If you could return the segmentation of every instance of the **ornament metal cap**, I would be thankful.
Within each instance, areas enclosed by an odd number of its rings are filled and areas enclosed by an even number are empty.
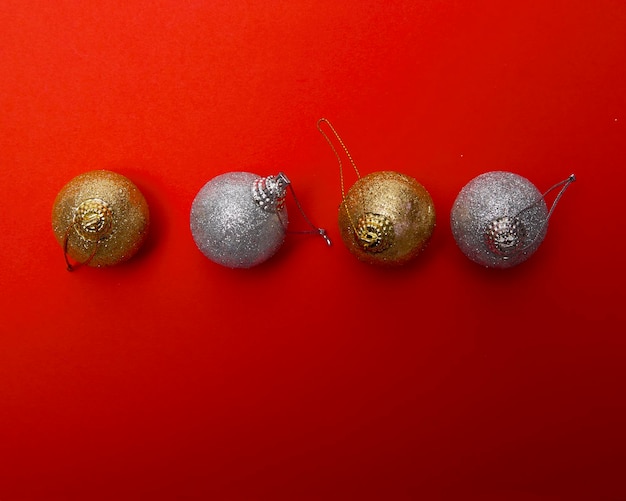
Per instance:
[[[284,173],[282,172],[275,176],[260,177],[254,181],[252,188],[252,193],[254,201],[264,210],[268,212],[276,212],[282,209],[284,204],[286,193],[286,189],[290,182]]]
[[[70,272],[83,264],[96,267],[115,265],[132,257],[139,249],[144,242],[148,232],[150,218],[147,202],[137,187],[127,178],[120,174],[104,170],[96,170],[79,175],[63,187],[55,199],[52,212],[52,225],[55,236],[63,249],[67,268]],[[70,262],[70,258],[75,261],[75,265]]]

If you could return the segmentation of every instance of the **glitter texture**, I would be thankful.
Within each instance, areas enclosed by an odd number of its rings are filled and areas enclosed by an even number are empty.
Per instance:
[[[282,200],[265,200],[265,209],[261,207],[254,197],[255,183],[263,178],[255,174],[246,172],[230,172],[213,178],[199,191],[192,204],[190,216],[190,227],[195,242],[202,253],[212,261],[230,268],[247,268],[260,264],[276,253],[284,241],[288,220],[287,209],[281,204]],[[275,191],[278,198],[284,197],[284,189]],[[273,205],[274,210],[266,210]],[[270,179],[267,184],[272,184]]]
[[[529,180],[516,174],[502,171],[493,171],[480,175],[469,182],[461,191],[454,202],[451,213],[451,226],[453,235],[461,251],[471,260],[486,267],[507,268],[514,266],[528,259],[537,249],[543,240],[547,231],[547,208],[540,192]]]
[[[129,259],[139,250],[147,235],[149,224],[149,210],[146,200],[136,186],[127,178],[119,174],[104,170],[96,170],[79,175],[62,188],[55,200],[52,212],[52,227],[57,240],[62,247],[67,236],[68,240],[67,255],[79,264],[88,261],[89,266],[110,266]]]
[[[342,239],[349,250],[359,259],[370,264],[397,265],[403,264],[418,255],[431,237],[435,224],[435,211],[432,199],[424,187],[413,178],[393,171],[378,171],[361,178],[351,187],[340,207],[338,220]]]

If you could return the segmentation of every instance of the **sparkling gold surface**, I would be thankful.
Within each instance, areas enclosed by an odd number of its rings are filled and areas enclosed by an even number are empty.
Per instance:
[[[342,239],[350,251],[360,260],[373,264],[399,265],[405,263],[419,254],[430,238],[435,227],[435,211],[432,199],[424,187],[413,178],[393,171],[378,171],[361,178],[351,187],[340,207],[338,220]],[[377,252],[376,246],[367,246],[362,237],[371,238],[363,234],[359,239],[359,221],[372,220],[372,215],[377,215],[377,221],[388,220],[393,231],[392,238],[387,237],[378,248],[387,247]],[[386,226],[379,224],[381,230]]]
[[[79,264],[89,260],[97,246],[96,252],[88,263],[91,266],[110,266],[129,259],[139,250],[147,235],[149,224],[149,212],[147,202],[136,186],[126,177],[110,171],[98,170],[79,175],[62,188],[55,200],[52,212],[52,227],[57,240],[62,247],[67,235],[68,241],[67,251],[70,258]]]

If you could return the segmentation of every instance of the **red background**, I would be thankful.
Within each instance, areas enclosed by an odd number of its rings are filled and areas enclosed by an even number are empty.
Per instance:
[[[626,156],[626,6],[622,0],[516,1],[202,1],[180,0],[138,1],[3,0],[0,10],[0,186],[2,190],[0,265],[0,499],[577,499],[626,500],[626,444],[623,209]],[[317,237],[291,235],[273,260],[251,270],[227,270],[207,260],[194,246],[188,223],[191,201],[203,184],[217,174],[240,169],[266,175],[286,171],[308,216],[335,240],[330,249]],[[416,261],[399,269],[380,269],[360,263],[342,246],[336,221],[340,195],[337,161],[314,125],[322,115],[330,119],[342,135],[363,174],[388,168],[414,176],[432,193],[439,220],[429,247]],[[555,211],[546,240],[532,259],[509,271],[485,270],[466,259],[454,245],[448,215],[459,189],[473,177],[488,170],[509,170],[528,177],[542,191],[573,172],[578,176]],[[49,217],[56,192],[73,177],[90,169],[111,169],[132,178],[149,201],[153,223],[149,240],[136,259],[115,268],[66,271]],[[289,198],[292,229],[306,228]]]

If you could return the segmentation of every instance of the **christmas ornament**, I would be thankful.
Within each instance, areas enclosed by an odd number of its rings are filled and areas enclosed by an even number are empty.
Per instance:
[[[397,265],[403,264],[416,257],[429,241],[435,227],[435,211],[432,199],[426,189],[412,177],[393,171],[380,171],[361,177],[356,165],[344,143],[330,122],[322,117],[316,125],[332,149],[339,163],[342,200],[339,210],[338,222],[342,239],[348,250],[361,260],[370,264]],[[341,157],[328,136],[322,129],[322,123],[328,126],[346,154],[359,179],[345,192]]]
[[[288,216],[285,204],[286,190],[288,186],[301,213],[313,230],[297,233],[316,233],[325,238],[326,242],[331,245],[324,229],[315,227],[307,218],[298,202],[290,182],[286,175],[282,172],[275,176],[262,177],[248,172],[229,172],[211,179],[197,194],[192,204],[190,216],[190,225],[193,238],[200,251],[212,261],[230,268],[248,268],[264,262],[276,253],[284,241],[288,223]]]
[[[146,200],[136,186],[128,179],[122,175],[104,170],[98,170],[81,174],[73,179],[61,189],[54,202],[52,213],[52,224],[55,237],[63,248],[67,267],[70,272],[80,265],[87,265],[96,267],[113,265],[129,259],[139,250],[147,235],[149,224],[149,210]],[[78,263],[71,264],[69,258]]]
[[[460,250],[471,260],[486,267],[507,268],[517,265],[529,258],[541,244],[547,232],[548,221],[556,205],[566,189],[575,179],[574,175],[554,185],[543,194],[527,179],[511,172],[494,171],[482,174],[470,181],[460,192],[453,205],[450,218],[453,236]],[[557,187],[561,188],[549,211],[545,202],[545,196]]]

